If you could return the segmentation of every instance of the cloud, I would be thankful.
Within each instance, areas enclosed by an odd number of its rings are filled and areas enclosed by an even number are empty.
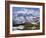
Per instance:
[[[28,10],[26,9],[24,9],[16,12],[17,14],[20,13],[24,14],[27,13]]]
[[[35,11],[31,14],[34,15],[36,17],[40,17],[40,11],[38,10],[36,11]]]

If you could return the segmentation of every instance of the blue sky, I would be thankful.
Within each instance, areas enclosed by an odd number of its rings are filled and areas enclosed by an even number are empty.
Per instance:
[[[34,12],[32,12],[33,15],[36,16],[40,16],[39,10],[41,9],[37,8],[33,8],[21,7],[13,7],[13,16],[17,14],[18,11],[24,11],[24,9],[31,10],[30,11],[30,13],[32,9]],[[27,10],[25,10],[25,11],[26,11]]]
[[[15,11],[19,11],[25,9],[27,9],[32,10],[30,9],[37,11],[35,10],[39,10],[39,8],[32,8],[20,7],[13,7],[13,13]]]

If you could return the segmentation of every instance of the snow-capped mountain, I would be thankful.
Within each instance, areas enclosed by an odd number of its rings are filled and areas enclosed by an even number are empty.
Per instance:
[[[39,15],[38,15],[39,14],[38,11],[36,13],[34,13],[36,11],[32,10],[31,12],[30,10],[24,9],[24,11],[17,11],[16,15],[14,16],[13,21],[14,21],[14,24],[21,24],[26,22],[30,22],[31,24],[36,24],[39,23],[40,19]],[[34,14],[33,14],[34,13]],[[38,14],[37,13],[38,13]]]

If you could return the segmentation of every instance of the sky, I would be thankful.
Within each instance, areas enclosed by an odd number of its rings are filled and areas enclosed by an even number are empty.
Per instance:
[[[39,8],[33,8],[21,7],[13,7],[13,15],[16,15],[18,13],[22,13],[23,14],[28,13],[29,15],[29,13],[34,15],[35,16],[40,16],[40,12],[39,14],[40,10]]]

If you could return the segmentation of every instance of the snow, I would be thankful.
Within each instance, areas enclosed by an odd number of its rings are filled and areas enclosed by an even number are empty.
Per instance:
[[[26,22],[26,20],[29,22],[33,24],[37,24],[40,19],[38,18],[38,21],[36,23],[35,20],[37,20],[37,17],[40,17],[40,13],[39,13],[40,12],[38,9],[36,12],[35,10],[28,10],[28,9],[21,10],[16,12],[16,15],[15,16],[16,18],[13,19],[17,24],[25,23]],[[20,14],[20,17],[18,15]],[[21,14],[23,14],[21,15]],[[26,16],[24,17],[24,16]],[[18,16],[18,17],[17,16]],[[35,20],[34,19],[35,19]]]
[[[16,24],[20,24],[25,23],[25,21],[24,17],[18,17],[14,19],[15,23]]]

